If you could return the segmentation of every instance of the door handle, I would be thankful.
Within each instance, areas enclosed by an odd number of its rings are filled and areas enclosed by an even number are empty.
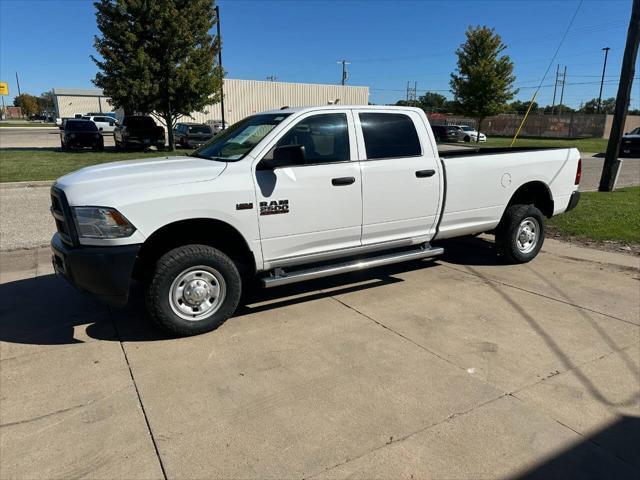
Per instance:
[[[431,169],[426,169],[428,170],[419,170],[415,172],[416,177],[419,178],[424,178],[433,176],[435,174],[435,170]]]
[[[333,178],[331,182],[332,182],[332,185],[337,186],[341,186],[350,185],[354,183],[356,178],[352,177],[340,177],[338,178]]]

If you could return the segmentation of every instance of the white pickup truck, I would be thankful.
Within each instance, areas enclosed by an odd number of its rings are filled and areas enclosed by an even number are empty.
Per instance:
[[[330,106],[304,108],[288,108],[257,114],[236,123],[189,156],[117,162],[80,169],[57,180],[51,190],[53,215],[59,232],[52,238],[53,267],[73,284],[112,305],[125,305],[133,278],[144,284],[147,310],[158,325],[176,335],[190,335],[212,330],[235,313],[244,285],[256,278],[268,287],[404,261],[435,257],[444,251],[436,241],[486,232],[495,232],[497,252],[509,263],[528,262],[538,254],[544,239],[544,219],[576,207],[582,165],[576,148],[486,148],[447,152],[440,157],[426,115],[419,108],[360,106]]]

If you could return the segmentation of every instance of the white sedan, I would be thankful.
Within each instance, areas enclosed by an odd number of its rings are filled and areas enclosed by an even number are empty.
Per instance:
[[[450,125],[449,127],[453,128],[457,134],[458,138],[458,141],[473,142],[477,141],[478,132],[473,128],[469,126],[465,125]],[[479,142],[486,142],[486,135],[480,132],[479,137]]]

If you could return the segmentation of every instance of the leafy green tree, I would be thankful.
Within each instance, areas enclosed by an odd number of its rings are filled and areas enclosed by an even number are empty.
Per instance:
[[[557,104],[552,109],[552,105],[548,105],[544,107],[543,112],[546,114],[555,113],[555,114],[562,113],[571,113],[575,112],[575,109],[566,105],[562,104]]]
[[[38,102],[38,109],[40,114],[53,114],[55,109],[54,104],[54,97],[52,91],[43,92],[37,100]]]
[[[15,107],[20,107],[23,115],[28,117],[36,114],[39,112],[38,101],[37,97],[34,96],[27,93],[23,93],[15,97],[13,103]]]
[[[598,98],[593,98],[586,102],[580,107],[579,112],[583,113],[592,114],[597,113],[598,109]],[[602,99],[601,104],[600,113],[607,114],[613,114],[615,107],[616,100],[614,96],[606,99]]]
[[[525,114],[527,111],[531,102],[529,101],[524,101],[516,100],[509,104],[507,111],[520,114]],[[533,102],[530,113],[538,111],[540,107],[537,102]]]
[[[502,42],[501,38],[494,30],[484,26],[470,27],[465,32],[466,40],[456,51],[458,58],[456,72],[451,74],[450,84],[454,96],[453,107],[459,113],[476,118],[478,123],[477,130],[480,131],[483,120],[487,117],[503,112],[507,107],[507,102],[511,100],[518,91],[512,87],[515,80],[513,73],[514,65],[509,56],[502,54],[507,47]]]
[[[418,102],[419,106],[428,113],[433,112],[446,112],[449,102],[445,96],[435,92],[426,92],[425,94],[419,97]]]
[[[219,102],[219,88],[224,73],[216,61],[220,41],[209,33],[216,23],[213,1],[209,0],[99,0],[95,2],[97,23],[101,35],[95,37],[95,46],[100,58],[91,57],[100,70],[93,83],[103,89],[106,95],[110,97],[115,108],[124,108],[125,114],[140,113],[156,113],[163,119],[168,131],[169,149],[174,150],[173,129],[179,118],[201,110],[208,105]]]

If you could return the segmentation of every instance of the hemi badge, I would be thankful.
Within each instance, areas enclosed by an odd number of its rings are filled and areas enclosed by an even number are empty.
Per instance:
[[[253,203],[239,203],[237,204],[236,205],[236,210],[245,210],[252,209],[253,207]]]

